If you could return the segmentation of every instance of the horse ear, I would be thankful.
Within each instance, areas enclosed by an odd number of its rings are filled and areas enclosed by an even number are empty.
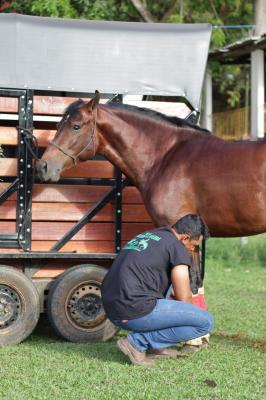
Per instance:
[[[100,98],[100,94],[98,90],[97,91],[96,89],[95,94],[91,101],[89,101],[88,105],[89,109],[94,110],[97,106],[99,104]]]

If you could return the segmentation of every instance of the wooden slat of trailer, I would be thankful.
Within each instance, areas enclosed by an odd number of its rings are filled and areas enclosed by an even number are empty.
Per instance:
[[[0,230],[1,234],[8,233],[14,233],[16,229],[16,225],[15,221],[0,221]]]
[[[87,253],[110,253],[114,252],[114,241],[69,241],[59,252],[66,252]],[[56,241],[32,241],[32,251],[49,251],[56,243]]]
[[[74,168],[65,171],[62,175],[64,177],[90,178],[110,178],[114,176],[114,166],[107,161],[94,161],[90,160],[80,164]],[[0,176],[17,176],[17,159],[7,158],[0,158]]]
[[[0,176],[10,176],[12,177],[17,176],[17,159],[9,158],[0,158]]]
[[[123,191],[123,204],[143,204],[143,200],[139,191],[136,187],[126,187]]]
[[[114,252],[114,242],[108,241],[69,241],[59,252],[66,252],[87,253],[110,253]],[[32,245],[32,251],[49,251],[56,242],[52,241],[45,241],[47,242],[39,241],[35,241]],[[122,247],[128,242],[123,240]],[[64,263],[64,261],[61,262]]]
[[[59,252],[65,252],[88,253],[99,253],[101,254],[114,252],[114,241],[69,241]],[[32,251],[49,251],[56,243],[56,241],[40,241],[32,241]],[[2,253],[13,254],[17,254],[23,251],[20,249],[1,248],[0,251]],[[123,247],[127,241],[122,241],[122,245]],[[64,265],[64,259],[60,262]]]
[[[75,203],[32,203],[32,221],[78,221],[87,212],[93,207],[93,204]],[[150,222],[151,220],[144,206],[145,205],[133,205],[135,204],[128,205],[124,204],[122,207],[122,220],[125,222]],[[115,204],[107,204],[103,209],[92,218],[92,221],[99,222],[113,222],[115,213]],[[0,205],[0,220],[11,220],[16,218],[16,201],[9,201]]]
[[[21,253],[21,250],[20,249],[12,248],[7,248],[1,247],[0,249],[0,253],[3,254],[3,253],[6,254],[6,253],[9,254],[16,254]],[[2,235],[2,232],[1,233]]]
[[[34,129],[33,134],[36,137],[37,141],[39,147],[47,147],[47,146],[49,143],[54,138],[56,131],[57,130],[48,130],[38,129]]]
[[[35,184],[33,188],[33,202],[60,202],[64,203],[67,202],[82,203],[86,202],[90,203],[94,203],[100,200],[107,192],[111,190],[111,187],[82,185],[70,185],[48,184]]]
[[[14,127],[0,127],[0,145],[17,145],[17,141],[18,135],[17,129]],[[55,130],[39,130],[35,129],[33,133],[37,140],[38,144],[38,146],[42,147],[46,147],[48,144],[53,138],[56,132]]]
[[[50,184],[34,184],[33,189],[33,202],[60,202],[64,203],[69,202],[82,203],[86,202],[90,203],[94,203],[100,200],[107,192],[111,190],[111,187],[104,186],[76,185]],[[0,194],[9,187],[11,183],[0,182]],[[6,201],[12,201],[16,199],[16,193],[13,193]]]
[[[16,202],[14,201],[10,201],[8,202],[4,202],[4,203],[0,205],[0,220],[14,220],[16,217]]]
[[[0,112],[5,113],[13,112],[17,112],[18,110],[18,99],[14,97],[4,97],[0,96]]]
[[[0,145],[17,145],[17,140],[18,136],[17,129],[14,127],[0,127]]]
[[[0,194],[1,194],[12,184],[10,183],[4,182],[0,182]],[[12,194],[6,201],[11,201],[15,200],[17,196],[16,192]]]
[[[0,127],[0,145],[17,145],[18,133],[16,127],[2,127],[4,126]],[[37,140],[38,144],[38,146],[42,147],[46,147],[48,144],[53,138],[56,132],[56,130],[40,130],[34,129],[33,133]]]
[[[69,222],[33,222],[32,227],[32,240],[59,240],[67,231],[73,227],[73,223]],[[91,222],[85,226],[74,236],[72,240],[82,240],[86,241],[95,240],[103,241],[114,240],[114,224],[107,222],[103,224]],[[136,234],[151,228],[151,223],[122,223],[122,240],[128,240],[135,236]]]
[[[97,186],[75,185],[75,186],[56,184],[35,184],[33,188],[33,201],[44,202],[69,202],[82,203],[86,202],[90,203],[94,203],[100,200],[112,187]],[[123,204],[142,204],[143,202],[139,191],[134,187],[126,187],[123,191]],[[9,187],[10,183],[0,182],[0,194]],[[16,192],[13,195],[9,197],[7,201],[16,199]]]
[[[40,240],[45,241],[53,240],[55,241],[60,239],[66,232],[73,227],[73,222],[33,222],[32,227],[32,240],[36,241]],[[93,241],[97,240],[102,241],[114,241],[114,224],[109,222],[103,223],[91,222],[85,226],[73,237],[72,241]],[[152,228],[154,226],[150,223],[147,222],[143,223],[122,223],[122,240],[129,240],[137,234],[141,232]],[[11,233],[15,232],[15,221],[0,221],[0,233]]]
[[[114,175],[114,166],[110,163],[107,161],[94,161],[90,160],[79,164],[75,167],[65,171],[62,174],[63,177],[69,177],[90,178],[112,178]]]
[[[78,98],[74,97],[45,96],[34,96],[33,106],[33,110],[34,114],[45,115],[62,115],[67,107],[73,102],[78,100]],[[0,96],[0,112],[7,113],[16,113],[18,110],[18,99],[15,97],[4,97]],[[84,98],[85,101],[89,101],[89,98]]]
[[[114,241],[69,241],[59,252],[67,252],[88,253],[110,253],[114,252]],[[45,252],[50,250],[56,243],[56,241],[32,241],[32,251],[41,251]],[[21,249],[5,248],[0,248],[0,253],[17,254],[23,252]],[[64,259],[60,262],[64,265]]]
[[[62,115],[67,107],[73,102],[79,100],[75,97],[70,97],[48,96],[34,96],[33,106],[33,110],[34,114],[51,115]],[[18,99],[15,97],[4,97],[0,96],[0,112],[7,113],[14,113],[18,111]],[[85,101],[89,101],[89,98],[84,98]]]
[[[95,186],[77,185],[75,186],[65,185],[47,184],[43,185],[39,184],[35,184],[33,190],[33,201],[44,202],[79,202],[83,203],[86,202],[93,203],[99,201],[107,192],[111,190],[111,187],[103,186]],[[142,204],[143,202],[142,198],[139,191],[134,187],[126,187],[123,191],[123,204]],[[0,189],[2,187],[0,182]],[[3,186],[4,191],[5,186]]]
[[[73,102],[78,100],[77,98],[73,97],[68,97],[46,96],[34,96],[33,108],[33,112],[36,114],[51,115],[59,115],[63,114],[66,108]],[[89,99],[85,99],[83,100],[89,101]]]

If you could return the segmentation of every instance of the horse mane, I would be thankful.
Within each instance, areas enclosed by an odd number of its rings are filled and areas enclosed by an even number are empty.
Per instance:
[[[154,118],[159,118],[159,119],[175,125],[176,126],[182,128],[187,128],[198,131],[207,135],[211,135],[210,131],[199,126],[191,123],[187,120],[174,116],[169,116],[160,112],[143,107],[139,107],[137,106],[120,103],[107,103],[108,107],[112,107],[127,110],[131,112],[148,115]],[[78,109],[78,108],[84,104],[84,102],[81,98],[68,106],[65,111],[62,120],[61,119],[60,126],[67,116],[72,116]]]
[[[124,109],[133,112],[148,115],[154,118],[158,118],[165,121],[169,123],[169,122],[173,124],[178,127],[187,128],[192,129],[198,131],[207,135],[211,135],[211,132],[208,130],[200,127],[191,123],[187,120],[174,116],[169,116],[157,111],[142,107],[120,103],[109,103],[107,107],[111,106],[111,107]]]

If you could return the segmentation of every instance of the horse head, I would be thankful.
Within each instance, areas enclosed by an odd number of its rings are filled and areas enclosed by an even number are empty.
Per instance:
[[[63,170],[71,168],[79,162],[93,158],[97,151],[98,143],[96,128],[97,118],[97,107],[100,99],[100,95],[97,90],[94,97],[87,103],[81,99],[71,104],[67,109],[58,125],[57,131],[54,138],[49,144],[44,153],[41,159],[37,161],[36,166],[37,174],[42,181],[58,181]]]

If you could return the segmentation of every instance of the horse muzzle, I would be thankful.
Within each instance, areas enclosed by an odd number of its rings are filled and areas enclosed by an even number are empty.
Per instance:
[[[61,170],[62,170],[59,166],[53,165],[54,166],[50,165],[52,163],[48,163],[48,161],[44,159],[41,159],[36,162],[36,170],[38,178],[43,182],[51,181],[52,182],[57,182],[60,178]]]

